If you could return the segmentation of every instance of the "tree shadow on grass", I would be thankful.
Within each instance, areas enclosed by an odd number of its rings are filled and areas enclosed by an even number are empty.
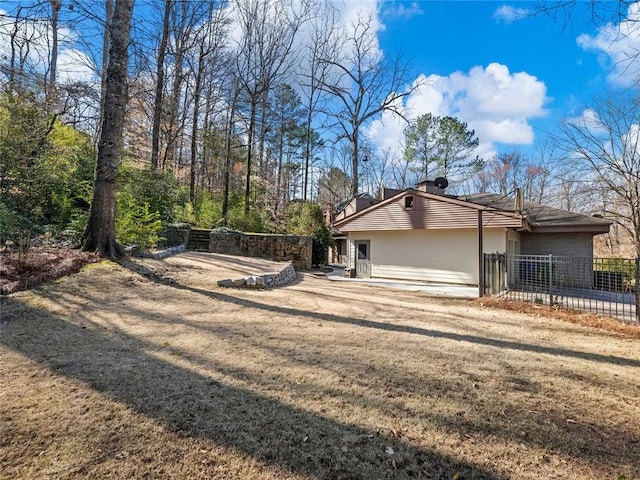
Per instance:
[[[629,358],[558,348],[474,335],[463,334],[394,323],[388,323],[341,316],[327,313],[307,311],[289,307],[284,307],[262,303],[244,298],[239,298],[219,292],[184,285],[171,278],[160,276],[138,263],[132,262],[124,262],[122,266],[139,274],[152,281],[209,297],[214,300],[235,304],[239,306],[259,309],[281,314],[306,317],[315,320],[345,324],[349,324],[361,327],[413,334],[462,342],[466,342],[500,348],[579,359],[625,366],[640,367],[640,360]],[[298,276],[298,283],[303,280]]]
[[[145,352],[137,341],[123,334],[113,335],[95,328],[85,328],[11,298],[3,298],[3,315],[8,322],[4,325],[0,343],[62,375],[82,381],[94,389],[130,406],[140,413],[162,422],[167,428],[195,438],[208,439],[243,451],[257,460],[317,479],[450,478],[457,474],[464,479],[502,479],[499,475],[472,464],[428,450],[416,447],[387,436],[312,413],[238,387],[226,385],[182,367],[167,362]]]

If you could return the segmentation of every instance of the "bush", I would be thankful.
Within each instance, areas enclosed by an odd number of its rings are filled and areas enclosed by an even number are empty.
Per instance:
[[[217,201],[207,192],[197,194],[195,202],[187,202],[182,205],[175,206],[173,210],[173,216],[176,222],[187,223],[197,228],[212,228],[216,221],[220,216],[221,208],[221,204]]]
[[[328,228],[324,224],[321,204],[304,202],[303,203],[297,202],[289,205],[287,212],[287,217],[286,224],[288,233],[299,235],[308,235],[313,237],[312,256],[312,265],[325,265],[328,261],[328,250],[334,243],[332,235]]]
[[[95,158],[95,150],[88,135],[52,119],[48,113],[45,104],[32,95],[8,93],[0,95],[0,176],[0,195],[2,202],[0,209],[0,240],[18,242],[26,238],[34,238],[46,232],[57,233],[63,230],[81,210],[79,199],[84,199],[88,190],[90,194]]]
[[[140,250],[147,250],[156,246],[159,239],[159,233],[162,227],[162,222],[160,218],[160,213],[151,210],[149,203],[145,201],[141,206],[133,196],[125,192],[118,194],[117,204],[116,225],[116,237],[118,241],[126,245],[131,245]]]
[[[252,210],[245,214],[243,207],[238,207],[229,211],[229,215],[227,223],[229,228],[237,231],[246,232],[259,233],[265,231],[264,224],[264,220],[258,211]]]
[[[133,197],[141,208],[145,203],[148,204],[149,211],[158,213],[161,220],[167,223],[174,221],[174,212],[176,204],[179,202],[180,191],[171,172],[154,171],[149,168],[139,168],[126,164],[122,164],[119,171],[118,192],[127,194]]]
[[[79,245],[83,232],[85,231],[89,216],[89,210],[85,211],[77,211],[72,214],[71,220],[58,236],[58,239],[64,243],[70,245]]]
[[[328,262],[328,249],[334,245],[334,241],[331,233],[325,225],[322,225],[317,228],[313,237],[312,252],[312,264],[317,266],[320,265],[326,265]]]
[[[290,204],[287,209],[286,230],[288,233],[300,235],[315,235],[318,228],[323,225],[323,218],[321,205],[314,203],[306,203],[296,202]]]

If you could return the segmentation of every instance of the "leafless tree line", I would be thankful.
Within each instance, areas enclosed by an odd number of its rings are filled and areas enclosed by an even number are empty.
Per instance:
[[[222,225],[226,220],[231,196],[242,199],[246,212],[257,207],[276,218],[288,201],[334,198],[367,190],[378,196],[385,187],[408,187],[416,180],[410,164],[397,151],[376,152],[363,136],[363,126],[386,111],[402,115],[399,105],[420,85],[410,84],[410,65],[400,57],[381,53],[376,42],[375,18],[361,14],[346,26],[330,2],[279,0],[239,0],[230,4],[209,0],[139,0],[132,14],[131,36],[127,33],[126,47],[130,55],[126,70],[127,96],[122,138],[125,151],[140,164],[152,169],[173,171],[195,202],[200,192],[223,196]],[[528,158],[516,151],[485,160],[485,167],[460,189],[486,190],[506,195],[521,187],[527,200],[568,209],[600,214],[615,221],[618,229],[629,234],[640,254],[638,159],[636,149],[638,100],[627,97],[624,104],[608,99],[592,110],[595,121],[567,121],[555,139],[541,146],[535,158]],[[42,95],[50,114],[93,134],[100,145],[107,106],[109,53],[115,41],[111,34],[117,7],[134,3],[122,0],[106,0],[97,8],[96,2],[50,0],[19,3],[9,15],[0,16],[0,28],[6,44],[0,67],[5,91],[28,90]],[[60,52],[73,48],[86,54],[78,57],[95,76],[73,82],[61,82]]]

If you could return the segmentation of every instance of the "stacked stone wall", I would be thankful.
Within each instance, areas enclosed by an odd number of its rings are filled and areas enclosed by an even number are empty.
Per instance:
[[[186,245],[189,238],[190,228],[177,228],[173,226],[168,226],[166,233],[166,240],[165,242],[167,247],[175,247],[181,245]]]
[[[217,285],[221,287],[227,287],[263,289],[277,287],[286,285],[296,280],[297,276],[296,272],[291,262],[287,262],[285,266],[279,271],[259,275],[255,275],[233,279],[218,280]]]
[[[210,234],[209,251],[214,253],[245,256],[259,258],[266,258],[279,262],[290,261],[295,270],[311,270],[312,251],[313,237],[306,236],[263,234],[248,234],[237,232],[220,232],[212,231]]]

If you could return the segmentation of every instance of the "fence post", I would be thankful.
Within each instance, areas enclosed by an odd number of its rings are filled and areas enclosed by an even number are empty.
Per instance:
[[[640,257],[636,257],[636,322],[640,323]]]
[[[552,254],[549,254],[548,269],[548,282],[549,302],[549,306],[552,307],[553,305],[553,285],[552,268],[553,262],[552,258]]]

